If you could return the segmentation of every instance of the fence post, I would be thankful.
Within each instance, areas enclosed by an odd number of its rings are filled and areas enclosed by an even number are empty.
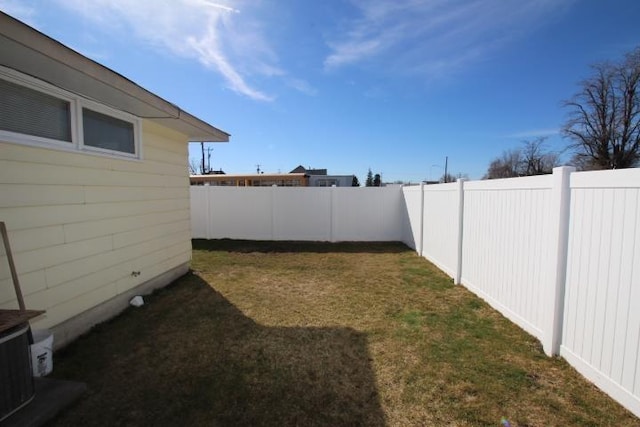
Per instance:
[[[461,178],[457,180],[458,204],[457,214],[458,216],[458,226],[456,242],[457,245],[456,250],[456,267],[454,280],[454,284],[458,285],[461,284],[462,268],[463,239],[464,211],[464,183],[466,180]]]
[[[203,186],[204,191],[205,211],[205,233],[207,239],[213,239],[212,232],[212,223],[213,219],[211,215],[211,197],[210,193],[214,187],[212,186]]]
[[[271,205],[270,207],[271,223],[271,240],[277,240],[275,234],[276,227],[275,224],[275,213],[276,209],[275,192],[277,188],[277,185],[273,184],[271,187],[271,194],[270,201]]]
[[[335,184],[330,187],[329,212],[330,210],[329,225],[329,242],[335,242],[334,233],[335,203],[334,199],[337,186]]]
[[[562,336],[567,263],[570,205],[570,174],[575,171],[574,167],[564,167],[553,168],[552,198],[550,208],[551,213],[550,246],[550,272],[547,289],[544,290],[545,304],[549,311],[546,317],[543,345],[544,350],[547,355],[552,356],[559,353]]]
[[[423,256],[424,234],[424,182],[420,182],[420,211],[419,232],[419,242],[418,253],[421,257]]]

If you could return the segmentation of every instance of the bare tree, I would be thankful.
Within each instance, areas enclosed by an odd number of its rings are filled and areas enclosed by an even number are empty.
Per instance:
[[[519,170],[522,154],[520,149],[511,149],[513,150],[504,151],[501,156],[493,160],[490,164],[488,170],[483,179],[490,179],[507,178],[520,176]]]
[[[577,171],[586,171],[594,169],[592,158],[588,156],[581,153],[575,153],[571,158],[568,163],[569,164],[575,167]]]
[[[450,173],[445,173],[447,174],[443,174],[439,179],[439,183],[451,183],[456,182],[457,179],[456,176]]]
[[[605,63],[593,65],[594,75],[581,83],[581,90],[570,100],[565,102],[565,106],[572,111],[562,133],[571,140],[570,148],[575,149],[577,166],[588,169],[610,169],[635,167],[640,160],[640,46],[626,55],[624,60],[619,64]]]
[[[519,166],[519,172],[520,176],[526,176],[546,174],[552,173],[554,167],[559,166],[559,159],[560,155],[558,153],[545,151],[545,142],[546,138],[542,137],[533,140],[528,140],[523,142],[524,146],[521,150],[521,162]]]
[[[504,151],[501,156],[493,160],[490,164],[487,172],[483,178],[488,179],[505,178],[545,174],[552,173],[554,167],[560,165],[560,154],[558,153],[546,150],[545,143],[546,138],[536,138],[538,139],[524,141],[521,148]]]
[[[194,175],[201,174],[201,164],[197,160],[190,158],[189,161],[188,166],[190,175]]]

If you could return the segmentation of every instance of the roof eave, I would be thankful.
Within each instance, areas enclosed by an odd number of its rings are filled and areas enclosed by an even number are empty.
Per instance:
[[[7,67],[37,78],[76,94],[102,103],[142,118],[152,120],[186,135],[189,141],[204,142],[229,142],[229,134],[190,114],[118,73],[69,48],[61,43],[0,11],[0,64]]]

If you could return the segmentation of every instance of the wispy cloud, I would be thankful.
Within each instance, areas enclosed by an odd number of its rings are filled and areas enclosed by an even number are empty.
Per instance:
[[[264,77],[271,77],[286,74],[278,66],[276,56],[269,46],[263,34],[260,24],[250,12],[254,2],[246,0],[135,0],[58,0],[60,5],[81,15],[85,19],[107,30],[124,32],[135,38],[174,55],[195,59],[205,66],[219,73],[231,90],[255,100],[270,101],[275,97],[255,87],[249,80]]]
[[[520,138],[524,139],[531,138],[548,137],[560,134],[560,128],[542,128],[540,129],[533,129],[512,133],[505,135],[506,138]]]
[[[316,96],[319,91],[306,81],[301,79],[293,78],[287,78],[286,82],[288,86],[294,89],[303,94],[310,96]]]
[[[33,19],[36,12],[35,6],[31,6],[27,4],[22,0],[0,0],[0,11],[10,15],[32,26],[36,25]]]
[[[539,0],[517,1],[491,0],[352,0],[358,15],[346,23],[346,29],[328,41],[330,52],[324,61],[325,70],[331,70],[363,63],[378,67],[435,77],[446,75],[485,57],[499,47],[528,32],[554,15],[565,10],[575,0]]]

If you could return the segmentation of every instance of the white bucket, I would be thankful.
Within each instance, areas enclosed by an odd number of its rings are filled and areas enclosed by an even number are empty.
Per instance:
[[[31,362],[34,377],[39,377],[47,375],[51,373],[53,369],[52,353],[53,349],[53,334],[48,330],[34,330],[33,333],[34,344],[30,345],[31,355]]]

